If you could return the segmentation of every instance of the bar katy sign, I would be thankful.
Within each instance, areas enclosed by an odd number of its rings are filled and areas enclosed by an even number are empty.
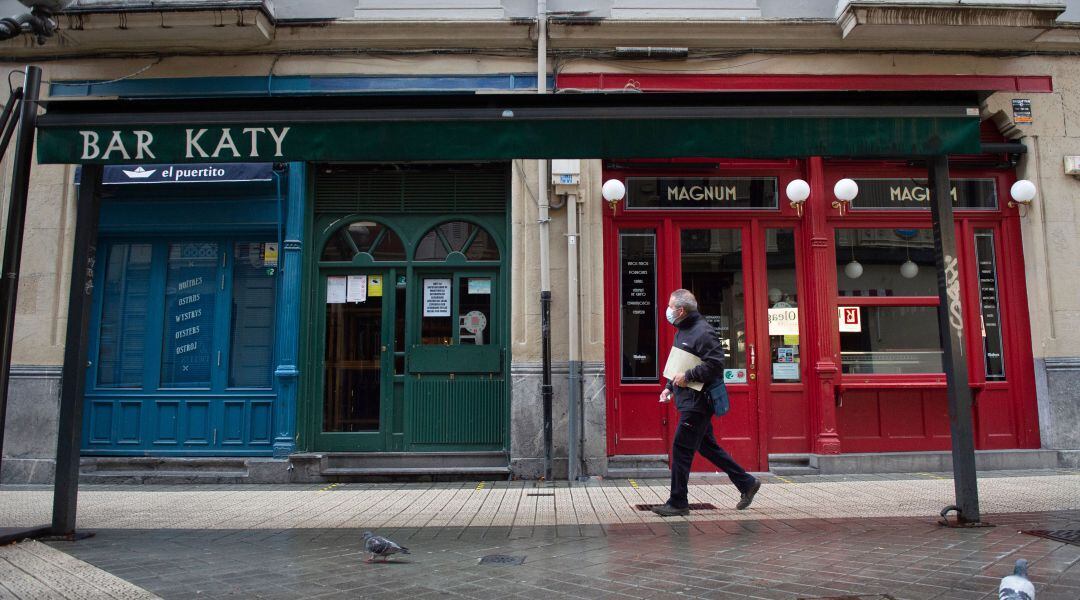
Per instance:
[[[183,145],[185,159],[283,158],[283,147],[291,127],[211,127],[207,128],[186,128]],[[107,136],[94,130],[79,130],[82,141],[81,161],[146,160],[159,158],[155,148],[155,136],[150,130],[110,130]]]

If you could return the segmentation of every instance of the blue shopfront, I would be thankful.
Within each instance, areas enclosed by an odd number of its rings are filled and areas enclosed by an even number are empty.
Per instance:
[[[83,455],[286,455],[294,448],[296,377],[295,357],[296,317],[300,279],[298,234],[303,217],[303,166],[260,164],[116,165],[105,170],[94,285],[82,443]]]

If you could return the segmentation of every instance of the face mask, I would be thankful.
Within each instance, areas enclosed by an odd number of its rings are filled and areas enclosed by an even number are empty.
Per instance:
[[[670,324],[674,325],[676,322],[676,309],[669,307],[666,310],[666,318]]]

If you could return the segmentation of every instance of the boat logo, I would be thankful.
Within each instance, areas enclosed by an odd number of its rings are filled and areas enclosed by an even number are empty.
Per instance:
[[[135,170],[123,170],[123,173],[130,179],[144,179],[148,178],[152,175],[157,171],[156,169],[150,170],[145,170],[142,166],[138,166]]]

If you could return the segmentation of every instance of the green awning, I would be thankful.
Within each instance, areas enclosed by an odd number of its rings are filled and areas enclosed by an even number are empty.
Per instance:
[[[249,107],[232,100],[219,111],[211,101],[159,106],[143,101],[51,102],[39,120],[38,163],[72,163],[314,161],[432,161],[505,160],[520,158],[640,158],[719,157],[780,158],[815,156],[874,158],[979,153],[979,111],[969,103],[932,104],[911,102],[911,98],[874,98],[872,103],[795,103],[796,96],[724,95],[724,102],[702,103],[700,95],[593,94],[537,96],[519,95],[357,99],[343,106],[340,99],[310,99],[304,104],[265,98],[248,99]]]

